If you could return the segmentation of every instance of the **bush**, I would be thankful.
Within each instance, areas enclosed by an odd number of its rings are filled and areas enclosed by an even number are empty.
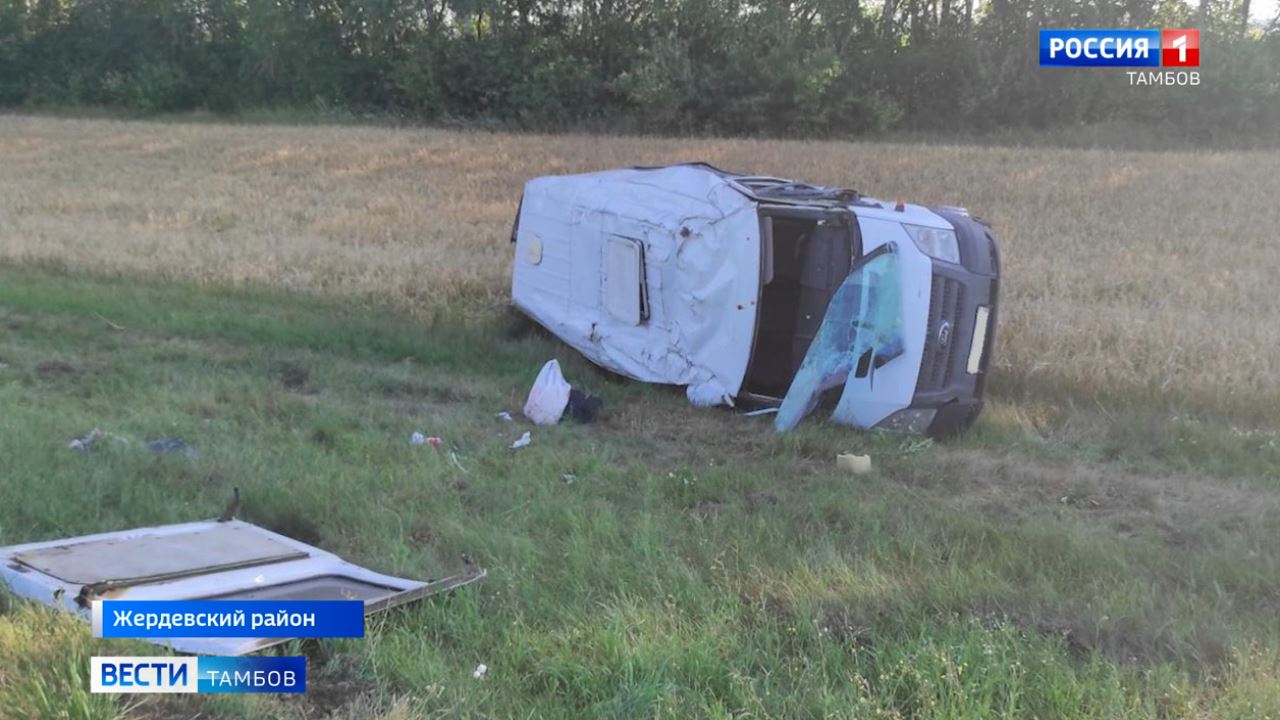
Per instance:
[[[1211,16],[1200,19],[1186,2],[1108,0],[1085,7],[1068,4],[1046,8],[1044,18],[1033,18],[1020,3],[981,4],[970,22],[955,4],[897,3],[885,9],[825,0],[786,4],[754,0],[679,0],[667,3],[616,0],[610,13],[562,0],[433,0],[353,0],[341,3],[277,0],[0,0],[0,106],[104,105],[147,114],[202,109],[218,112],[318,106],[337,112],[406,114],[428,120],[451,118],[545,129],[604,124],[648,131],[800,136],[851,136],[894,129],[968,131],[1155,122],[1170,134],[1214,143],[1243,136],[1274,138],[1280,115],[1280,28],[1242,30],[1231,3],[1210,4]],[[1149,92],[1131,89],[1120,72],[1084,72],[1038,68],[1033,50],[1040,26],[1122,26],[1144,16],[1140,26],[1203,26],[1202,46],[1214,48],[1202,70],[1202,86]]]

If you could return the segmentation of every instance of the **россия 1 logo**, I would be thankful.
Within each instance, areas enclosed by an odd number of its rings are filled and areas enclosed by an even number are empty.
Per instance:
[[[1162,65],[1166,67],[1199,67],[1200,63],[1199,38],[1199,30],[1189,29],[1181,30],[1163,30],[1161,47],[1162,57]]]
[[[1198,68],[1200,63],[1199,29],[1135,30],[1059,30],[1041,29],[1039,41],[1039,63],[1041,67],[1137,67]],[[1199,71],[1128,71],[1130,85],[1199,85]]]

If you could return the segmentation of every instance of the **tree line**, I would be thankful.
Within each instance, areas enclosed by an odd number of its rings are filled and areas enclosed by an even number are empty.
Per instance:
[[[35,108],[101,106],[142,113],[288,108],[391,116],[426,122],[480,122],[535,129],[608,128],[636,131],[842,137],[889,130],[973,132],[1111,122],[1137,123],[1208,139],[1268,133],[1280,125],[1280,27],[1249,21],[1249,0],[846,0],[0,0],[0,106]],[[1037,54],[1039,28],[1201,28],[1201,82],[1195,87],[1132,87],[1121,69],[1040,69]]]

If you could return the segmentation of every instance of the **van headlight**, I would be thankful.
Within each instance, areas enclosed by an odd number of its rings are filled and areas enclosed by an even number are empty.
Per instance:
[[[921,252],[933,258],[953,263],[959,264],[960,260],[957,237],[954,230],[904,224],[905,229]]]

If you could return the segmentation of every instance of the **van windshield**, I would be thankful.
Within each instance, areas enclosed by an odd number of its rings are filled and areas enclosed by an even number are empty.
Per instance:
[[[890,244],[865,256],[853,269],[832,297],[820,326],[785,396],[774,423],[778,431],[790,430],[812,411],[825,391],[844,384],[850,377],[867,378],[879,367],[903,353],[903,314],[901,296],[901,274],[898,256]]]

